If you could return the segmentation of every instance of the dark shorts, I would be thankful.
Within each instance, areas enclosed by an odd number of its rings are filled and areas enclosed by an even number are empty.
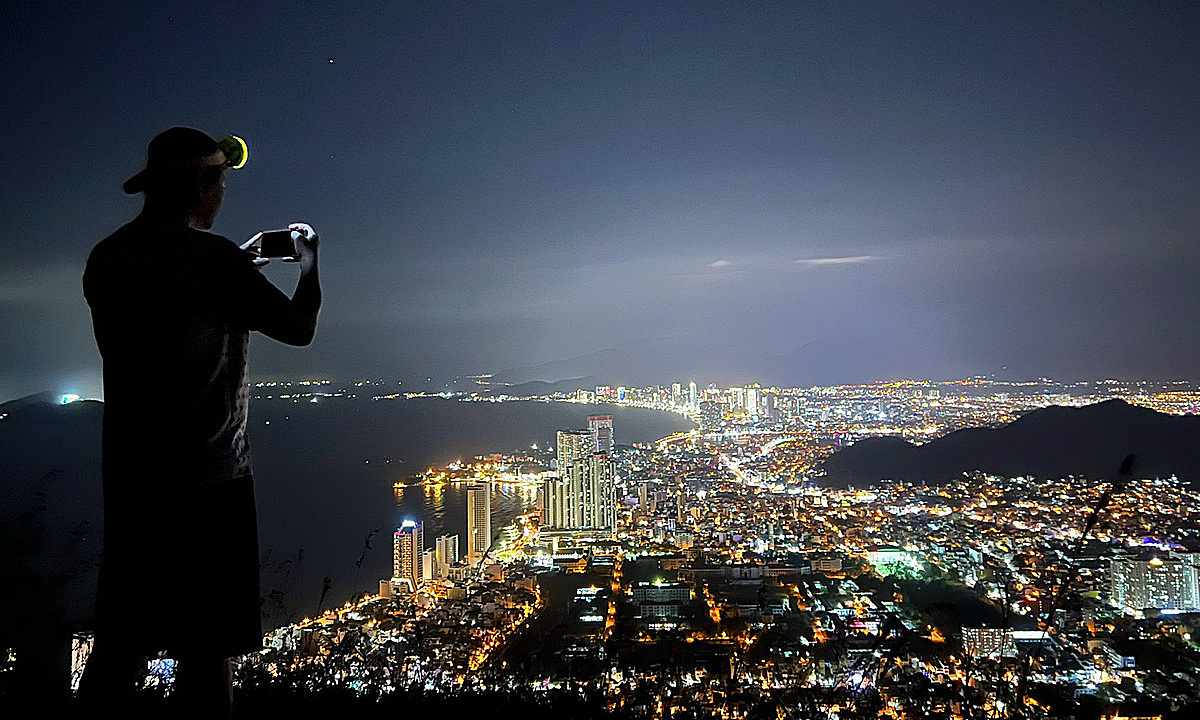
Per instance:
[[[146,653],[165,650],[171,655],[199,654],[233,656],[262,648],[257,520],[252,476],[247,476],[200,488],[155,487],[152,483],[105,481],[104,536],[97,598],[96,632]]]

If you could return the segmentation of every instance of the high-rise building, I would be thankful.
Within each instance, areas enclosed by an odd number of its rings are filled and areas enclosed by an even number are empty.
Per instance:
[[[423,528],[422,523],[410,520],[404,522],[394,535],[394,558],[393,581],[398,584],[407,584],[411,592],[415,593],[421,582],[422,570]]]
[[[616,513],[615,466],[606,454],[594,452],[591,431],[566,431],[558,433],[558,477],[543,481],[543,526],[564,529],[604,529],[615,531]]]
[[[594,451],[602,453],[610,456],[613,448],[613,430],[612,415],[593,415],[588,417],[589,427],[595,441]]]
[[[1136,611],[1149,608],[1182,610],[1189,611],[1200,609],[1200,598],[1198,594],[1197,569],[1191,562],[1179,557],[1157,558],[1148,561],[1136,560],[1116,560],[1111,563],[1109,581],[1112,605]]]
[[[491,489],[489,484],[471,485],[467,490],[467,551],[468,562],[473,565],[479,563],[484,557],[492,542],[491,511]]]
[[[421,576],[422,582],[426,584],[431,582],[439,577],[436,559],[436,551],[433,549],[429,549],[422,552],[421,557]]]
[[[615,470],[613,462],[602,454],[594,453],[588,457],[570,462],[561,477],[545,480],[543,487],[543,521],[546,526],[565,529],[600,529],[615,530],[616,515]]]
[[[541,528],[563,528],[568,521],[570,497],[568,480],[560,475],[543,479],[541,489]]]
[[[570,469],[569,475],[573,486],[579,489],[584,498],[582,519],[585,527],[602,528],[615,534],[617,510],[615,476],[615,465],[607,455],[598,453],[578,463]]]
[[[437,538],[435,542],[435,555],[438,571],[438,577],[444,577],[447,573],[450,566],[458,562],[460,558],[459,541],[459,535],[445,535]]]
[[[595,441],[592,431],[588,430],[578,430],[558,431],[556,439],[556,452],[557,468],[560,476],[565,476],[565,467],[574,460],[589,456],[595,452],[594,445]]]
[[[764,413],[771,421],[776,422],[780,420],[782,415],[778,396],[773,392],[764,394]]]
[[[698,409],[698,391],[696,383],[693,381],[689,381],[689,407],[693,410]]]

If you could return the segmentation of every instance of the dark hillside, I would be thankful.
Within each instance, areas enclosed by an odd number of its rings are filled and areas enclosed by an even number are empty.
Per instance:
[[[960,430],[918,447],[897,438],[867,438],[834,454],[823,464],[828,485],[868,484],[890,479],[937,484],[960,476],[963,472],[978,470],[1004,476],[1063,477],[1069,475],[1105,477],[1115,473],[1126,454],[1136,454],[1135,474],[1146,477],[1174,475],[1193,483],[1200,479],[1200,417],[1171,415],[1113,400],[1082,407],[1052,406],[1036,410],[1002,427],[994,429],[976,428]]]

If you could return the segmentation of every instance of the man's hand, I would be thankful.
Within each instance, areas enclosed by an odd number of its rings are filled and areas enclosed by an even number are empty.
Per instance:
[[[318,240],[317,233],[308,225],[301,222],[288,225],[299,259],[300,273],[295,290],[289,300],[268,281],[261,283],[270,289],[268,302],[260,303],[261,318],[249,327],[286,344],[300,346],[309,344],[314,336],[322,298],[317,264]]]
[[[288,227],[293,233],[293,238],[299,253],[300,270],[302,275],[309,273],[316,268],[319,244],[319,236],[311,226],[305,223],[292,223]]]

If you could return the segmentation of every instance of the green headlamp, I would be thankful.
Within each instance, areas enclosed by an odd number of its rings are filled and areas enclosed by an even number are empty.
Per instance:
[[[132,194],[144,191],[153,178],[185,168],[202,166],[223,166],[233,169],[243,168],[248,159],[248,150],[246,142],[238,136],[228,135],[217,141],[214,149],[212,138],[201,131],[185,127],[174,127],[158,135],[150,142],[147,153],[147,166],[123,184],[126,193]]]
[[[227,135],[218,141],[218,147],[222,151],[226,158],[226,166],[232,169],[238,169],[244,166],[248,159],[248,148],[246,142],[240,137],[233,135]]]

